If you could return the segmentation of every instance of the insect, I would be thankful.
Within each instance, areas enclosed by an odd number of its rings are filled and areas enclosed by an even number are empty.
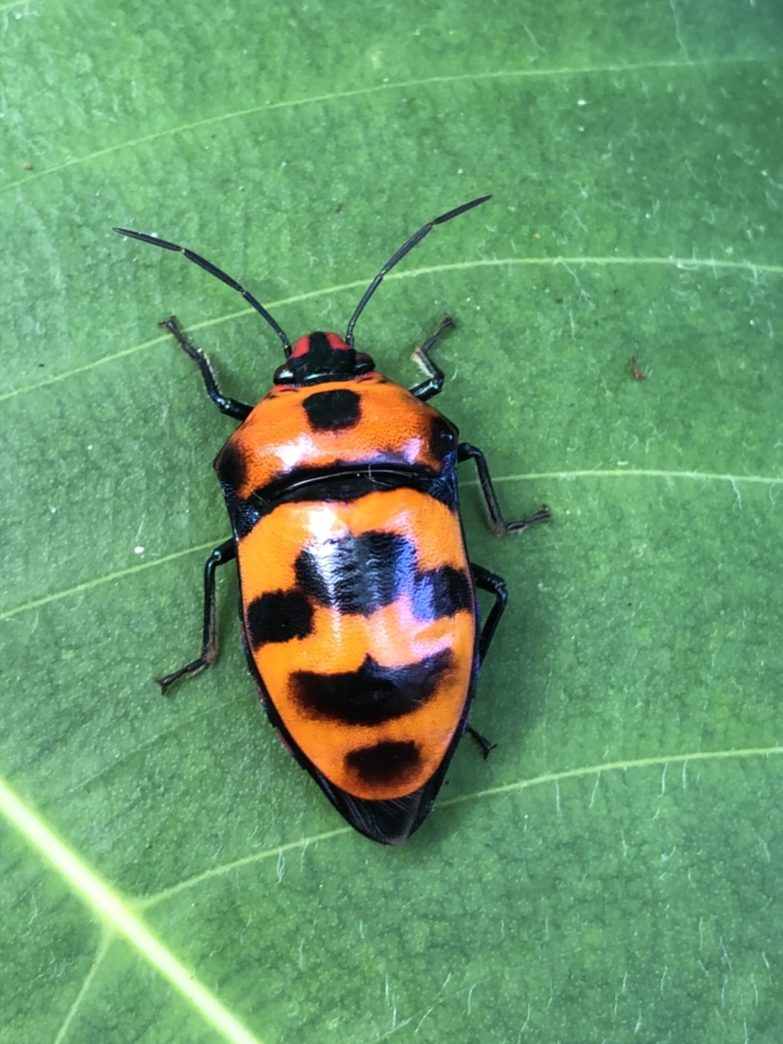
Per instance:
[[[217,653],[215,570],[237,559],[243,639],[248,663],[269,719],[290,751],[353,828],[377,842],[394,845],[407,839],[427,817],[461,736],[470,731],[487,755],[492,746],[469,725],[468,714],[479,670],[508,600],[504,579],[468,559],[458,506],[457,464],[474,463],[491,526],[498,533],[517,531],[551,517],[545,506],[517,522],[503,519],[484,453],[459,439],[456,426],[426,403],[442,389],[445,375],[430,356],[441,335],[455,323],[447,316],[413,354],[428,377],[408,390],[377,372],[372,358],[354,347],[354,326],[386,274],[434,228],[487,201],[483,195],[427,222],[398,249],[373,279],[352,314],[344,337],[332,332],[312,332],[292,344],[279,324],[251,293],[206,259],[174,243],[119,227],[113,231],[185,256],[239,293],[267,321],[282,343],[286,360],[274,370],[273,387],[253,408],[222,393],[207,355],[192,344],[174,316],[161,323],[198,367],[209,397],[222,412],[241,422],[215,458],[214,466],[224,494],[233,536],[213,550],[205,562],[202,644],[198,658],[158,680],[165,693],[178,680],[197,674],[216,661]],[[495,596],[483,625],[479,620],[477,588]]]
[[[647,379],[649,372],[640,366],[635,355],[630,357],[629,364],[629,371],[632,378],[636,381],[642,381]]]

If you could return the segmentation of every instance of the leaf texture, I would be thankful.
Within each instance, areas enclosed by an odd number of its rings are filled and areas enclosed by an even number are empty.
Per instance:
[[[778,1041],[781,1027],[781,616],[783,157],[780,6],[769,3],[557,3],[331,4],[66,4],[30,0],[0,7],[4,78],[0,195],[3,222],[2,519],[5,551],[1,736],[3,1041],[406,1041],[556,1042]],[[151,680],[192,656],[199,640],[202,560],[229,533],[210,463],[232,427],[208,402],[194,370],[155,325],[173,311],[212,358],[228,394],[255,402],[281,359],[278,342],[240,298],[181,258],[112,236],[116,224],[181,241],[225,268],[263,301],[293,338],[313,329],[341,329],[378,266],[425,220],[486,191],[494,201],[436,230],[388,278],[357,325],[357,342],[395,380],[417,381],[409,352],[448,311],[459,325],[439,352],[448,382],[437,404],[488,457],[510,516],[549,503],[557,524],[501,541],[484,528],[473,474],[463,475],[464,518],[473,559],[506,576],[512,600],[479,685],[472,721],[500,745],[486,764],[468,747],[457,754],[431,820],[399,851],[376,847],[347,829],[268,729],[241,659],[234,576],[219,580],[222,652],[217,666],[164,701]]]

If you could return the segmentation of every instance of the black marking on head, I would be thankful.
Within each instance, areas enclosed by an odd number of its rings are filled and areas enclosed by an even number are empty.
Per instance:
[[[464,571],[448,566],[444,567],[418,574],[416,578],[411,598],[414,614],[419,620],[430,620],[452,616],[459,611],[473,608],[472,585],[470,579]]]
[[[316,331],[311,333],[308,337],[308,349],[310,354],[315,357],[320,356],[324,358],[329,357],[333,350],[325,333],[320,331]]]
[[[300,355],[293,354],[275,373],[273,379],[276,384],[287,384],[302,385],[318,383],[323,381],[355,377],[374,370],[374,362],[367,354],[357,352],[351,347],[333,348],[324,332],[313,332],[307,336],[307,351]]]
[[[266,643],[286,642],[294,638],[302,638],[311,633],[313,612],[312,607],[306,597],[298,591],[285,592],[279,591],[265,594],[252,601],[248,607],[246,626],[250,642],[255,650]]]
[[[214,467],[220,482],[236,491],[244,485],[246,470],[246,464],[244,455],[238,444],[234,440],[229,441],[214,460]]]
[[[421,757],[416,743],[412,741],[383,741],[368,747],[358,748],[345,755],[345,765],[347,770],[355,774],[365,783],[371,785],[391,784],[396,782],[403,783],[415,777],[421,762]]]
[[[291,694],[301,710],[311,719],[333,720],[348,725],[373,726],[411,713],[432,699],[438,687],[453,667],[453,655],[449,649],[444,649],[418,662],[400,667],[388,667],[378,664],[372,657],[366,656],[359,669],[354,672],[328,674],[300,671],[291,674]]]
[[[301,588],[322,604],[347,614],[356,613],[368,615],[396,600],[416,570],[416,550],[411,542],[398,535],[381,531],[372,531],[358,536],[348,536],[316,545],[301,552],[295,564],[296,577]]]
[[[337,389],[328,391],[317,392],[307,397],[303,403],[311,428],[320,431],[334,431],[354,427],[358,422],[361,415],[360,395],[349,389]]]

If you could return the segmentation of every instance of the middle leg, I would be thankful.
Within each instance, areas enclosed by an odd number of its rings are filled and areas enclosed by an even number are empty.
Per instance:
[[[539,522],[552,521],[552,516],[545,504],[536,511],[522,519],[507,521],[503,516],[486,459],[482,451],[476,447],[467,443],[460,443],[458,447],[458,459],[461,463],[472,458],[477,468],[481,492],[491,527],[497,533],[501,534],[521,530]]]

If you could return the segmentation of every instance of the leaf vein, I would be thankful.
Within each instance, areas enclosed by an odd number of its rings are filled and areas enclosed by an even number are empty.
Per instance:
[[[783,746],[693,752],[655,756],[644,758],[619,760],[548,773],[502,785],[473,792],[439,802],[435,811],[476,800],[517,792],[542,785],[607,773],[701,761],[710,761],[783,755]],[[209,869],[149,896],[137,898],[136,902],[143,909],[167,900],[210,879],[224,875],[246,866],[277,858],[292,850],[303,849],[313,844],[351,833],[352,827],[345,826],[331,831],[285,843]]]
[[[89,970],[54,1040],[54,1044],[61,1044],[66,1038],[70,1027],[83,1001],[88,994],[94,979],[109,949],[111,938],[110,932],[104,928]]]
[[[387,282],[452,271],[517,266],[592,265],[598,267],[634,265],[671,267],[685,270],[744,271],[756,277],[758,273],[783,276],[783,265],[745,260],[736,261],[674,257],[632,257],[616,256],[612,257],[592,256],[570,257],[557,256],[537,258],[515,257],[495,259],[482,259],[429,266],[392,273],[385,278]],[[168,340],[168,335],[162,335],[19,388],[0,394],[0,402],[58,383],[103,365],[159,345]],[[368,275],[362,279],[322,288],[267,302],[266,306],[270,310],[354,289],[364,289],[372,276]],[[196,332],[253,314],[253,308],[243,308],[211,319],[189,324],[189,331]]]
[[[131,901],[117,893],[85,861],[54,833],[42,817],[22,801],[5,780],[0,779],[0,811],[12,826],[70,887],[86,906],[108,929],[126,940],[145,962],[155,969],[208,1024],[212,1026],[227,1040],[240,1044],[260,1044],[259,1038],[248,1031],[242,1024],[196,976],[194,971],[183,965],[176,957],[150,930]]]
[[[634,63],[611,63],[593,66],[496,71],[447,75],[377,84],[275,102],[270,102],[181,124],[134,138],[51,166],[0,186],[1,194],[40,178],[144,144],[193,130],[280,109],[301,107],[414,88],[469,82],[495,81],[500,80],[545,79],[583,75],[595,75],[656,70],[689,70],[725,64],[764,64],[765,58],[750,55],[737,57],[730,56],[696,60],[668,59]]]

